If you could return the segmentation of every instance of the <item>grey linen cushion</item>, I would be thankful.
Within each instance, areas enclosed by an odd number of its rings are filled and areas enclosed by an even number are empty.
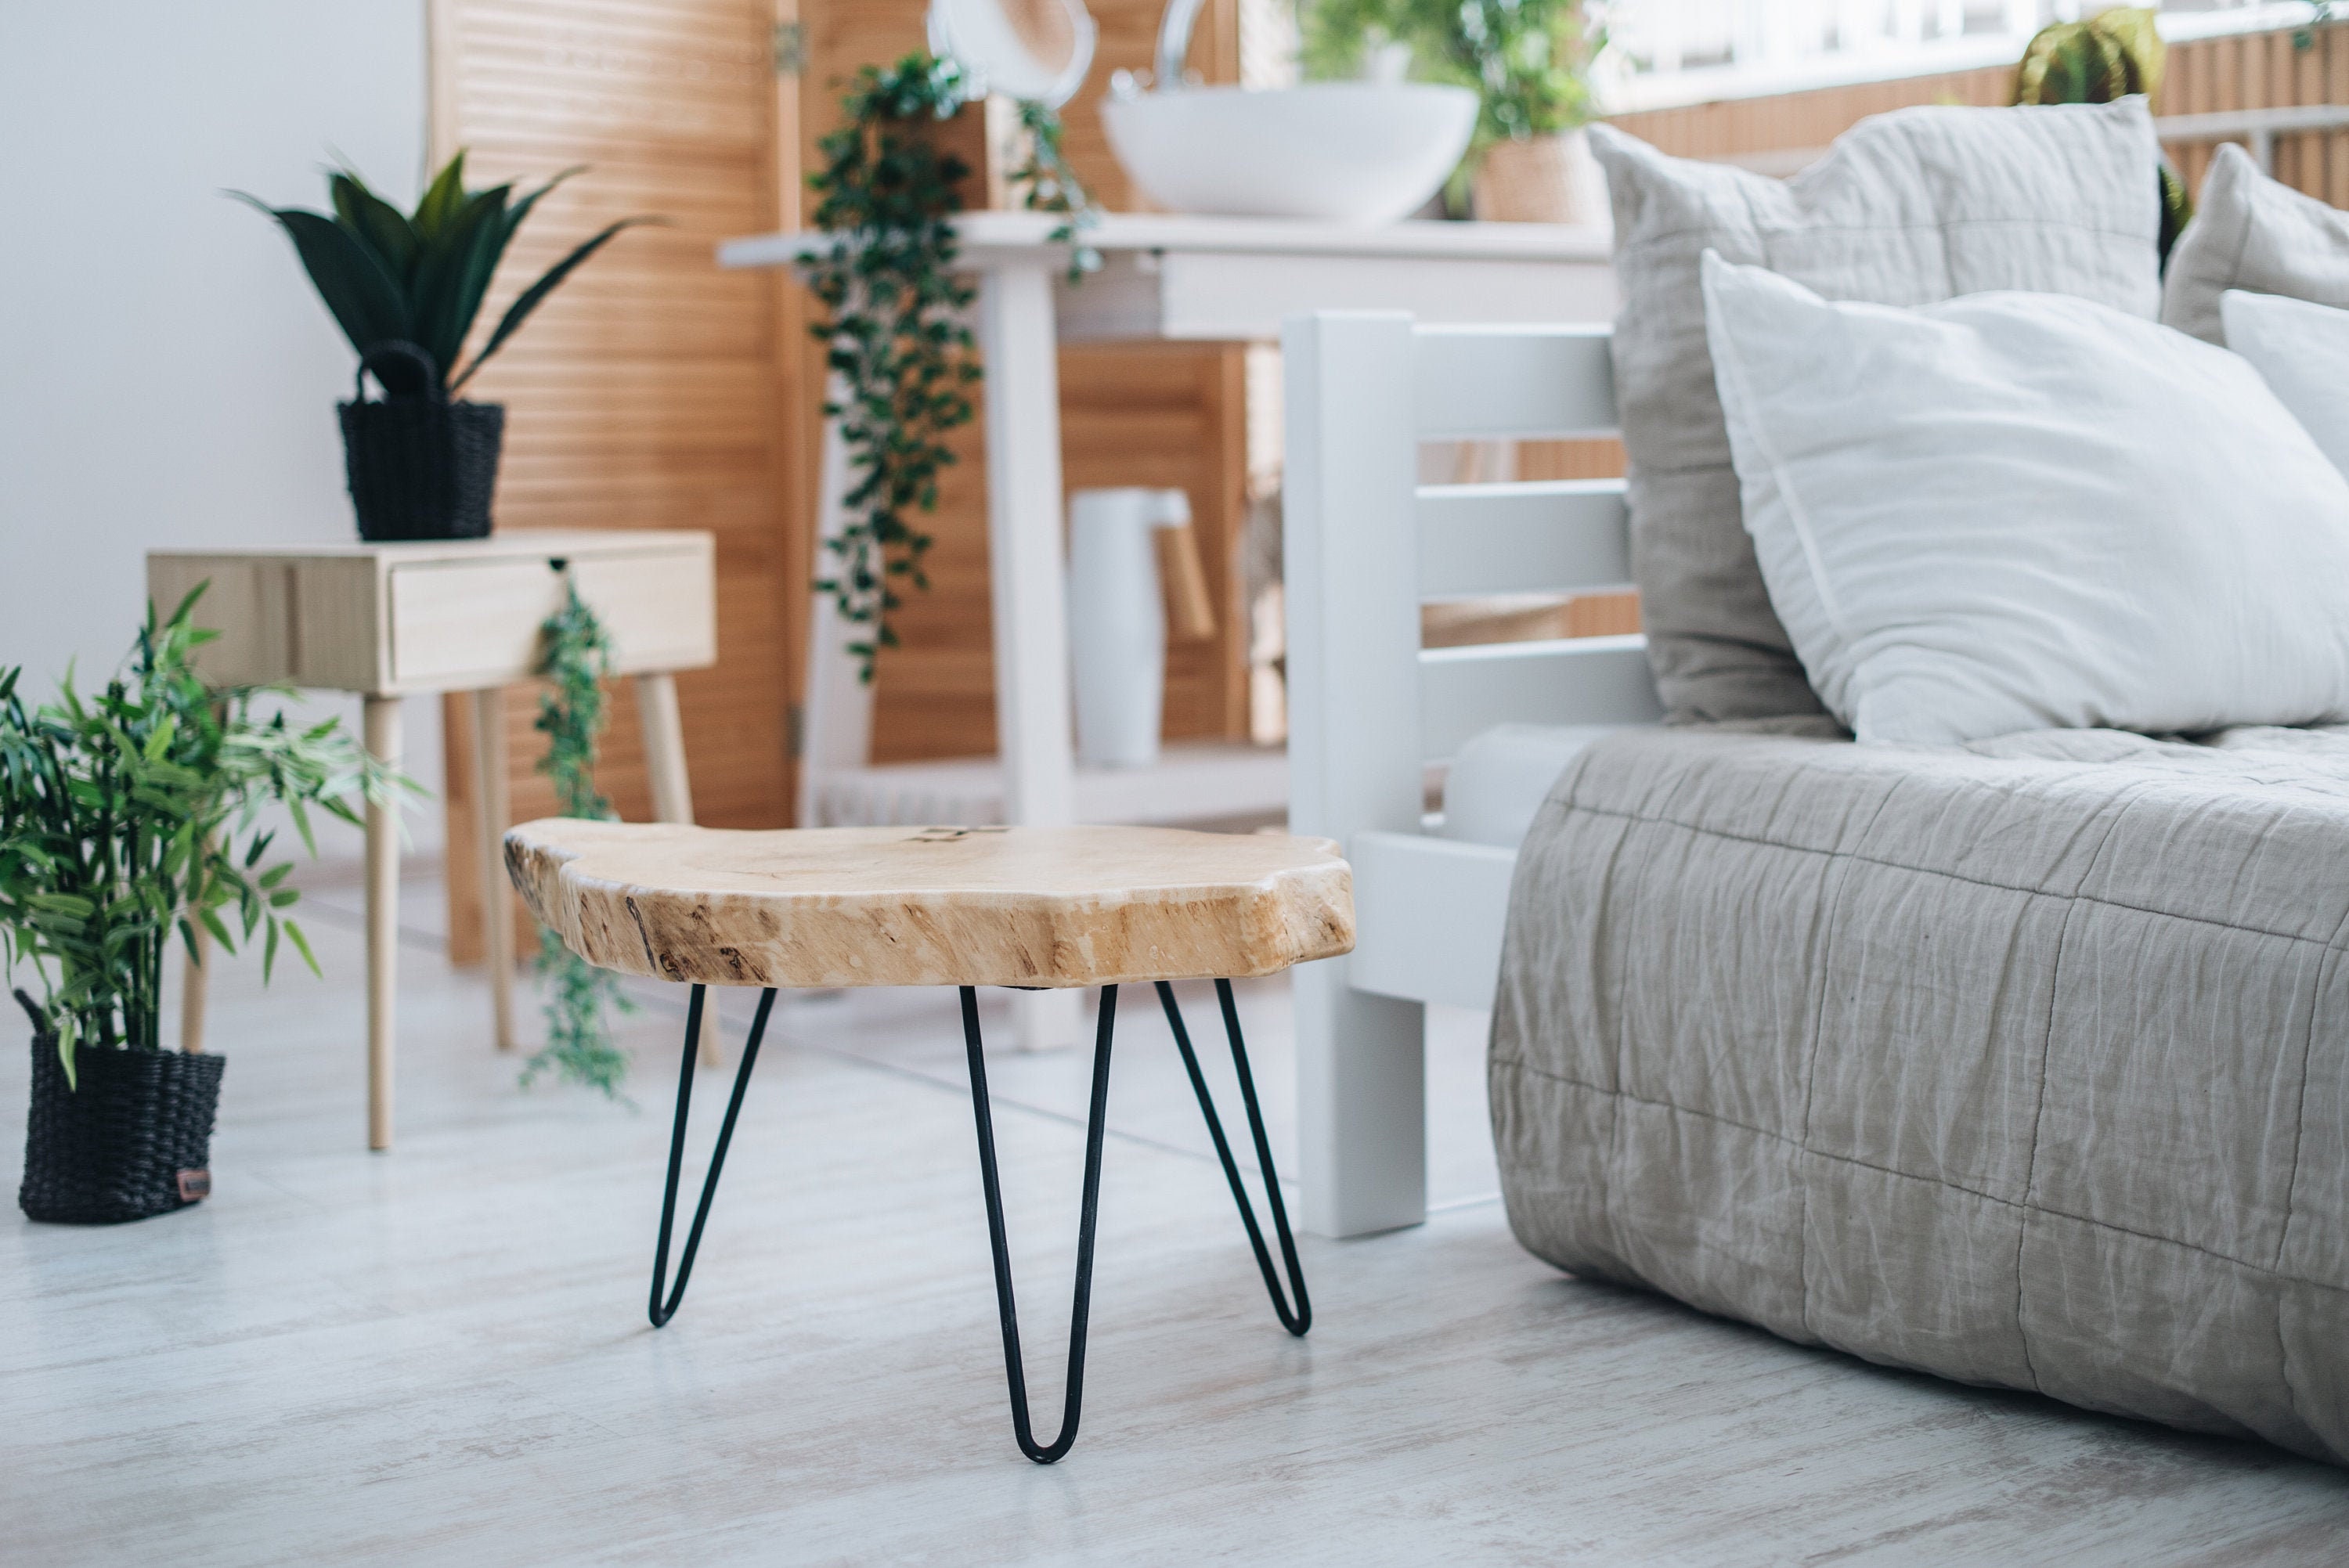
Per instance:
[[[2198,212],[2173,249],[2164,285],[2160,317],[2164,324],[2223,346],[2220,296],[2230,288],[2282,295],[2338,308],[2349,308],[2349,214],[2268,178],[2242,148],[2229,142],[2220,147],[2203,184]]]
[[[1632,560],[1651,661],[1670,717],[1678,722],[1769,717],[1822,711],[1768,598],[1741,514],[1740,493],[1707,346],[1699,266],[1704,251],[1780,272],[1828,298],[1914,307],[1982,290],[2013,289],[2076,294],[2150,319],[2159,309],[2158,145],[2143,98],[2106,105],[2009,108],[1914,108],[1861,121],[1814,166],[1785,182],[1722,165],[1674,159],[1609,126],[1591,127],[1592,146],[1609,176],[1616,233],[1615,265],[1622,299],[1613,341],[1615,378],[1630,467]]]

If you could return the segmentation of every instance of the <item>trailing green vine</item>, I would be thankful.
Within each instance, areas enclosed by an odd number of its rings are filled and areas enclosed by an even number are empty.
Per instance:
[[[1102,265],[1101,252],[1084,240],[1084,232],[1100,223],[1100,211],[1064,155],[1064,128],[1057,111],[1039,102],[1024,101],[1019,105],[1019,124],[1027,135],[1028,159],[1009,178],[1023,188],[1023,203],[1030,210],[1064,214],[1065,221],[1050,232],[1049,239],[1071,248],[1066,275],[1072,285]]]
[[[597,739],[605,723],[604,679],[609,672],[611,643],[597,619],[567,579],[564,603],[542,627],[544,649],[538,672],[549,681],[533,727],[548,737],[548,750],[537,768],[553,780],[563,815],[600,820],[612,819],[613,808],[594,782]],[[616,975],[576,955],[553,933],[542,929],[536,968],[549,988],[545,1006],[547,1043],[527,1064],[522,1078],[526,1086],[544,1071],[620,1099],[629,1059],[612,1039],[607,1013],[634,1011]]]
[[[810,330],[824,346],[833,392],[823,411],[837,422],[852,476],[843,503],[848,521],[824,542],[828,557],[815,583],[856,632],[847,647],[869,683],[880,650],[899,642],[890,616],[905,603],[898,589],[927,590],[923,561],[933,542],[916,519],[936,507],[940,473],[957,459],[946,438],[976,414],[970,390],[982,375],[965,315],[975,292],[954,274],[959,249],[951,219],[963,209],[969,164],[937,145],[933,128],[953,116],[968,98],[968,78],[955,63],[916,53],[888,67],[862,67],[843,98],[843,123],[818,142],[822,166],[808,181],[819,198],[812,222],[833,242],[802,263],[807,283],[826,315]],[[1070,244],[1072,280],[1100,266],[1099,253],[1081,240],[1099,214],[1064,157],[1059,116],[1044,104],[1022,103],[1019,121],[1029,134],[1030,157],[1014,174],[1030,209],[1064,215],[1052,236]]]

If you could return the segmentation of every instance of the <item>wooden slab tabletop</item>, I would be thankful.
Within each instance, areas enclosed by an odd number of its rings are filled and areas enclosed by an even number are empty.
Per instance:
[[[1352,948],[1351,872],[1330,840],[1137,827],[1004,828],[859,828],[756,831],[546,818],[512,829],[505,839],[508,871],[531,910],[574,952],[599,966],[654,978],[714,985],[799,987],[978,985],[1071,987],[1165,979],[1261,975]]]

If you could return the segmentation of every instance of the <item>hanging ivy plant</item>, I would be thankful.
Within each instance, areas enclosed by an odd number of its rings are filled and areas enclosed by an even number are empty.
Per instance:
[[[1057,111],[1039,102],[1024,101],[1019,105],[1019,122],[1028,140],[1028,159],[1009,178],[1022,188],[1027,209],[1063,214],[1065,221],[1050,232],[1049,239],[1071,247],[1067,280],[1073,285],[1102,266],[1102,253],[1083,239],[1085,232],[1100,223],[1100,211],[1064,156],[1064,128]]]
[[[970,389],[982,375],[965,315],[975,292],[954,274],[958,246],[950,219],[962,209],[968,163],[936,146],[933,129],[966,102],[966,78],[954,63],[916,53],[888,67],[864,67],[843,98],[843,123],[818,142],[822,166],[809,180],[819,199],[812,221],[833,243],[803,264],[808,284],[827,315],[811,329],[823,345],[835,394],[823,409],[838,424],[852,477],[844,500],[847,523],[826,542],[827,559],[815,584],[856,632],[847,647],[869,683],[879,650],[898,644],[890,615],[904,604],[899,587],[928,588],[922,562],[933,542],[916,519],[936,510],[939,473],[957,459],[945,438],[975,416]],[[1098,214],[1063,155],[1061,122],[1050,107],[1028,102],[1019,108],[1030,156],[1013,175],[1030,209],[1065,214],[1053,237],[1071,244],[1071,278],[1099,266],[1099,254],[1081,240]]]
[[[595,616],[567,581],[564,605],[542,625],[544,649],[538,672],[549,681],[533,727],[548,737],[548,750],[537,769],[553,779],[562,815],[608,820],[615,813],[593,779],[597,741],[605,722],[604,680],[609,670],[611,642]],[[612,1039],[608,1013],[635,1010],[612,972],[596,967],[570,951],[557,935],[542,928],[536,968],[546,985],[547,1045],[529,1060],[522,1078],[525,1087],[544,1072],[620,1098],[629,1059]]]

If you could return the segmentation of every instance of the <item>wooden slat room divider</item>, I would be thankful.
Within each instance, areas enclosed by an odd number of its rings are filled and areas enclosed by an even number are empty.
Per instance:
[[[804,524],[789,501],[802,490],[796,368],[802,333],[797,292],[773,273],[721,273],[711,258],[717,241],[796,222],[796,139],[778,132],[796,115],[792,88],[773,69],[774,0],[430,0],[432,138],[436,160],[465,146],[471,183],[542,177],[576,163],[590,168],[540,205],[493,286],[485,325],[520,286],[599,225],[626,213],[661,213],[669,226],[627,232],[573,277],[479,377],[477,397],[507,404],[507,438],[495,511],[502,527],[706,528],[717,536],[719,664],[679,680],[694,805],[706,824],[771,827],[787,822],[792,796],[787,727],[802,633]],[[622,684],[598,779],[625,817],[649,816],[649,793],[630,692]],[[532,769],[544,744],[531,729],[537,695],[520,686],[508,695],[513,807],[518,820],[553,810],[552,788]],[[471,748],[460,707],[446,716],[450,845],[471,842]],[[481,945],[479,892],[471,856],[448,855],[452,957],[478,958]]]

